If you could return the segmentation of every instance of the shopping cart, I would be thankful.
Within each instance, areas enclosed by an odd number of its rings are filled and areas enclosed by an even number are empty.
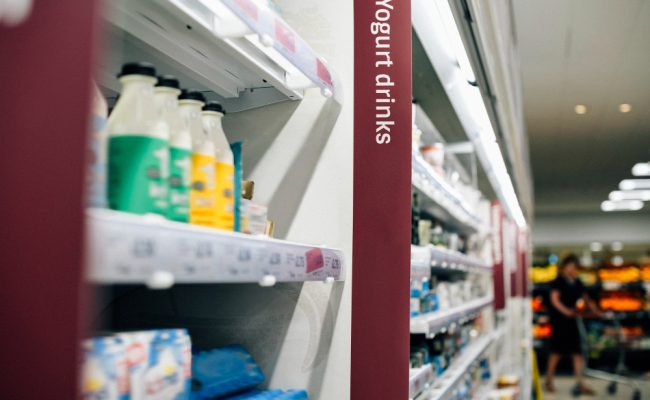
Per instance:
[[[582,354],[585,361],[583,372],[583,376],[603,380],[609,382],[607,389],[608,394],[613,396],[617,393],[618,385],[630,386],[633,390],[632,400],[641,400],[642,396],[640,383],[645,379],[632,377],[626,365],[626,354],[628,346],[628,339],[622,329],[619,314],[612,312],[607,312],[603,317],[609,322],[611,322],[616,332],[617,361],[613,372],[609,372],[590,368],[589,363],[590,350],[585,322],[581,316],[577,316],[577,323],[581,339]],[[581,392],[580,386],[576,385],[572,391],[574,397],[580,396]]]

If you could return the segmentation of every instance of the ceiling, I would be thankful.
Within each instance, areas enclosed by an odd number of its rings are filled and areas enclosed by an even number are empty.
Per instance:
[[[513,4],[515,12],[516,34],[521,61],[525,118],[529,137],[534,180],[536,216],[600,213],[600,204],[622,179],[630,177],[633,163],[650,160],[650,1],[642,0],[515,0]],[[583,115],[575,114],[574,107],[578,104],[585,104],[589,111]],[[617,110],[620,103],[631,103],[632,111],[625,114]],[[646,203],[643,214],[645,218],[650,212],[650,204]]]

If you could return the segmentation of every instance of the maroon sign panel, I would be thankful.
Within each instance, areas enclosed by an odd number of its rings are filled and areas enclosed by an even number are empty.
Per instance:
[[[355,0],[354,133],[354,185],[352,311],[351,400],[384,399],[408,399],[410,245],[411,147],[411,27],[410,0]]]
[[[94,9],[95,1],[58,0],[54,1],[34,1],[30,15],[21,25],[9,27],[0,23],[0,75],[3,81],[0,96],[0,232],[0,319],[0,352],[3,365],[0,377],[0,397],[4,399],[36,400],[41,399],[75,399],[77,395],[77,351],[80,343],[83,230],[82,191],[89,108]]]
[[[498,202],[493,202],[491,209],[491,224],[493,232],[492,236],[493,266],[493,271],[494,277],[493,281],[494,285],[494,306],[495,310],[500,310],[505,308],[506,296],[504,262],[503,228],[504,218],[503,210]]]

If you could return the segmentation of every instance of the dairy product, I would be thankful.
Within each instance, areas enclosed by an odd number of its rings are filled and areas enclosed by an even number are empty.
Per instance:
[[[215,203],[216,195],[216,179],[214,146],[209,136],[204,132],[201,119],[201,110],[205,102],[204,97],[198,90],[183,90],[179,98],[179,109],[184,123],[190,133],[192,142],[192,158],[190,200],[190,223],[204,226],[215,227],[216,223]]]
[[[191,340],[185,329],[164,329],[158,330],[120,333],[116,336],[124,343],[128,362],[130,400],[188,400],[191,389]]]
[[[85,400],[129,400],[129,385],[126,352],[123,342],[119,339],[114,337],[98,337],[84,341],[82,345],[83,353],[83,362],[81,370],[81,398]]]
[[[208,102],[203,108],[202,116],[203,128],[214,145],[216,162],[215,164],[216,176],[216,198],[215,202],[216,222],[216,227],[221,229],[230,230],[234,230],[234,206],[235,202],[234,197],[234,176],[235,170],[233,153],[231,149],[222,126],[222,119],[224,115],[223,107],[218,102]]]
[[[139,214],[150,213],[167,214],[167,185],[169,148],[168,150],[169,132],[167,126],[157,115],[154,102],[155,67],[147,63],[128,63],[123,66],[119,78],[122,85],[122,91],[119,99],[108,120],[109,143],[108,148],[108,196],[110,208]]]
[[[88,204],[92,207],[106,208],[108,204],[106,194],[106,170],[107,148],[107,121],[108,107],[105,99],[96,84],[93,83],[93,93],[91,119],[92,126],[89,139],[88,157],[87,188]]]
[[[174,76],[168,75],[158,76],[154,97],[156,108],[160,119],[166,124],[169,130],[169,168],[168,191],[168,206],[167,217],[173,221],[189,222],[189,193],[191,173],[192,140],[188,125],[184,124],[179,111],[178,97],[181,92],[179,88],[179,82]]]

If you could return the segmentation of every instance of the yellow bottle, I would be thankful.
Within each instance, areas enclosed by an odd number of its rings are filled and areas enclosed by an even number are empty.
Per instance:
[[[184,90],[179,97],[179,110],[184,123],[190,132],[192,143],[192,160],[190,202],[190,223],[210,227],[217,227],[215,207],[216,191],[216,179],[214,146],[210,138],[203,129],[201,118],[201,111],[205,101],[203,96],[198,90]]]
[[[216,213],[217,228],[227,230],[234,230],[234,157],[222,126],[222,119],[224,115],[223,107],[217,102],[208,102],[203,108],[202,118],[204,130],[211,139],[215,149],[216,185],[215,211]]]

